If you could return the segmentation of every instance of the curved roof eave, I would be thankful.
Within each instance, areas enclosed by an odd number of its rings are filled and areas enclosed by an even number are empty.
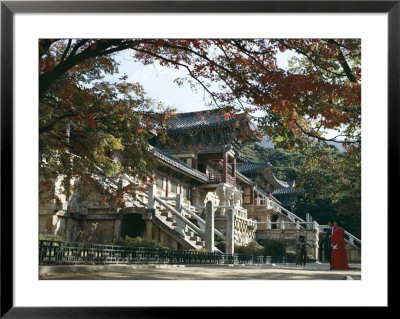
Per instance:
[[[175,169],[188,176],[197,180],[201,182],[205,182],[205,183],[209,182],[207,175],[203,173],[196,170],[182,162],[164,153],[158,149],[154,147],[151,148],[151,149],[159,160],[165,165],[173,169]]]
[[[289,184],[287,182],[277,179],[275,175],[273,174],[272,170],[272,166],[269,166],[261,172],[272,185],[277,188],[285,188],[289,187]]]

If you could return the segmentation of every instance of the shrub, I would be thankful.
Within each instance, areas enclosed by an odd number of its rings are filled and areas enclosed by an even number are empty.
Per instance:
[[[264,254],[267,256],[284,256],[286,252],[285,244],[281,241],[277,240],[268,240],[265,245],[264,250]]]
[[[234,252],[237,254],[248,254],[248,249],[244,246],[235,245],[234,248]]]
[[[220,241],[222,242],[218,242],[216,246],[221,252],[225,253],[226,251],[226,241]]]
[[[256,256],[262,256],[264,252],[264,247],[260,245],[255,241],[251,241],[245,246],[241,246],[235,245],[235,253],[240,254]]]
[[[289,258],[295,258],[296,256],[296,251],[292,250],[287,250],[286,253],[286,257]]]
[[[104,242],[107,244],[125,246],[139,247],[154,248],[161,248],[169,250],[171,249],[167,244],[158,242],[154,240],[144,239],[140,237],[135,237],[135,238],[128,236],[124,237],[126,238],[119,238],[118,240],[106,241]]]
[[[63,241],[63,238],[62,237],[58,235],[46,234],[39,234],[39,240],[62,241]]]
[[[262,256],[264,253],[264,247],[259,244],[259,243],[255,241],[251,241],[247,246],[251,251],[253,256]]]
[[[307,255],[307,259],[313,260],[316,258],[312,255]]]

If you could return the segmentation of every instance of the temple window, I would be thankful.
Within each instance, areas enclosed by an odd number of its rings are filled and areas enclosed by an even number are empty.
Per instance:
[[[164,189],[164,178],[163,176],[157,175],[156,186],[161,189]]]
[[[184,198],[189,199],[190,194],[189,191],[189,186],[187,185],[182,185],[182,193]]]
[[[170,183],[170,192],[175,193],[177,193],[177,183],[178,185],[177,181],[173,180],[171,180]]]

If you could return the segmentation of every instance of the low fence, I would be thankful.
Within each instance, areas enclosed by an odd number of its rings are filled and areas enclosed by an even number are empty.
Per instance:
[[[284,257],[262,256],[253,256],[236,254],[232,255],[217,253],[211,253],[195,251],[185,251],[171,250],[160,248],[155,249],[142,247],[134,247],[71,242],[59,241],[39,240],[39,264],[46,264],[143,264],[245,264],[260,264],[283,263],[295,263],[294,259]]]

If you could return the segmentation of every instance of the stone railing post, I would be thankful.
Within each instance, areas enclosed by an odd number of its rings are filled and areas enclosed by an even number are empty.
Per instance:
[[[181,215],[182,213],[182,209],[183,199],[183,195],[181,194],[177,194],[176,197],[176,209]]]
[[[227,217],[226,236],[226,254],[233,255],[234,253],[234,212],[231,208],[230,210],[229,208]]]
[[[176,222],[177,226],[176,224],[175,231],[178,232],[181,236],[185,237],[186,223],[178,217],[173,216]]]
[[[284,221],[281,219],[280,222],[280,229],[283,230],[285,229]]]
[[[300,225],[299,221],[296,221],[296,230],[300,230]]]
[[[148,193],[148,208],[151,209],[155,209],[155,201],[154,197],[156,194],[156,186],[157,185],[153,184],[149,186]]]
[[[206,204],[206,222],[205,243],[205,248],[211,252],[213,252],[214,248],[214,206],[213,202],[209,200]]]
[[[313,255],[316,259],[317,261],[319,258],[319,225],[316,221],[312,221],[312,219],[311,218],[312,224],[312,229],[313,229],[312,233],[313,237],[312,241],[313,247],[312,252],[313,250]]]
[[[267,230],[271,230],[271,223],[268,219],[267,224]]]
[[[310,224],[311,220],[311,217],[309,213],[306,213],[306,229],[312,229],[312,225]]]
[[[219,206],[226,206],[227,204],[227,188],[224,184],[220,184],[216,189],[216,194],[219,200]],[[220,215],[223,216],[224,216],[225,210],[223,207],[221,210],[220,208]]]
[[[180,219],[179,217],[175,216],[174,215],[174,220],[175,220],[177,225],[175,229],[176,231],[184,237],[185,237],[185,232],[186,226],[185,222]],[[183,195],[181,194],[177,194],[176,199],[176,209],[182,216],[182,211]]]

